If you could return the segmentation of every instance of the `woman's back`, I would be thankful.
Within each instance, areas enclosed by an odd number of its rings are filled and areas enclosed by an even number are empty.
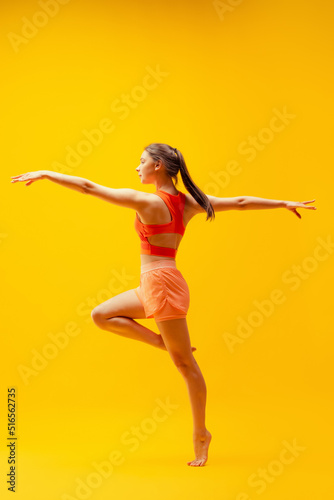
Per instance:
[[[174,258],[183,236],[187,224],[194,213],[190,213],[189,201],[184,193],[179,191],[175,194],[161,190],[157,190],[157,192],[149,196],[149,201],[141,211],[137,210],[135,222],[135,228],[141,240],[141,250],[142,254],[151,255],[157,255]]]

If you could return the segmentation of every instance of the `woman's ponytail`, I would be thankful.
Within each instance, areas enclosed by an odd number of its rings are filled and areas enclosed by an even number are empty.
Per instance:
[[[187,190],[193,197],[202,208],[206,211],[207,215],[206,220],[210,219],[212,221],[215,217],[215,213],[211,203],[208,198],[206,194],[195,184],[190,175],[188,170],[183,156],[181,152],[175,148],[176,149],[176,153],[179,159],[180,167],[180,172],[183,183]]]

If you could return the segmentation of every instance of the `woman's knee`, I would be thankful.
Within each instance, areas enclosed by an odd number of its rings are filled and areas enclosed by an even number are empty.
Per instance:
[[[94,322],[94,323],[99,324],[104,320],[103,316],[99,308],[100,307],[95,307],[91,312],[91,317]]]
[[[101,328],[104,328],[107,324],[109,329],[116,331],[117,331],[121,329],[124,323],[124,318],[117,316],[113,316],[106,318],[104,314],[97,308],[93,309],[91,313],[91,316],[95,324]]]
[[[99,325],[103,324],[106,320],[112,319],[114,317],[112,313],[109,314],[107,319],[104,311],[103,310],[100,306],[96,306],[91,312],[91,317],[95,324]]]
[[[193,354],[190,351],[190,353],[186,355],[182,353],[183,354],[177,353],[171,353],[171,356],[174,363],[177,369],[182,373],[189,373],[193,371],[197,368]]]

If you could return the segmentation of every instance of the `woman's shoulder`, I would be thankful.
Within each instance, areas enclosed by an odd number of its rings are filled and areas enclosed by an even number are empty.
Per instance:
[[[191,194],[181,191],[177,191],[180,193],[180,196],[183,196],[185,200],[185,204],[184,208],[191,216],[195,215],[204,211],[202,207],[196,201]],[[143,205],[152,208],[152,205],[156,207],[160,206],[161,202],[159,194],[157,197],[157,193],[150,193],[142,191],[136,190],[137,197],[141,200]]]

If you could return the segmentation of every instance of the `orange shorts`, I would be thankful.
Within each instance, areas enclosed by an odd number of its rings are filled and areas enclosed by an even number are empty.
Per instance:
[[[162,260],[150,262],[141,266],[140,285],[135,291],[144,308],[145,312],[146,318],[153,318],[157,321],[162,321],[172,319],[185,318],[189,307],[189,288],[182,274],[176,267],[176,261],[163,258]]]

